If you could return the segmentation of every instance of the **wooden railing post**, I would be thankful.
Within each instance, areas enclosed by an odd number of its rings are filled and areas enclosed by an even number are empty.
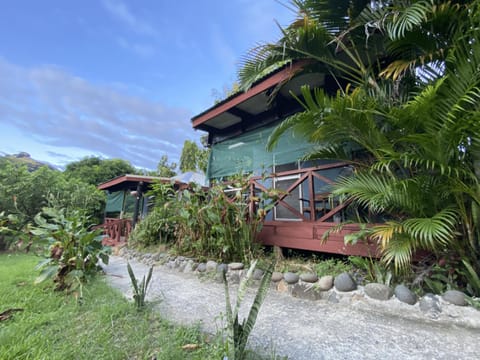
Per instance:
[[[308,171],[309,200],[310,217],[310,221],[314,221],[316,220],[316,216],[315,209],[316,208],[315,203],[315,192],[314,187],[313,170]]]

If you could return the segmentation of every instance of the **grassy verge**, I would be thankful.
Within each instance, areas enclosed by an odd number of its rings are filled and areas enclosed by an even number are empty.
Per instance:
[[[33,285],[36,274],[34,267],[40,259],[34,256],[11,254],[0,254],[0,313],[10,308],[20,308],[24,311],[14,313],[12,317],[4,321],[0,321],[0,359],[175,359],[222,359],[224,350],[217,340],[209,344],[198,328],[176,327],[161,319],[157,313],[148,308],[141,312],[137,312],[133,304],[129,302],[120,294],[106,285],[101,277],[86,286],[83,292],[84,298],[80,305],[73,296],[53,291],[53,285]],[[187,344],[195,344],[199,347],[191,351],[181,348]]]

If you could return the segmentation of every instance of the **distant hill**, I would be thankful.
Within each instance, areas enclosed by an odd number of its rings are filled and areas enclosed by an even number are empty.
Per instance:
[[[28,171],[32,172],[43,166],[47,166],[54,170],[59,170],[50,164],[31,158],[30,154],[26,152],[21,152],[17,154],[5,154],[4,156],[0,156],[0,161],[3,160],[9,161],[15,164],[22,165],[27,165]]]

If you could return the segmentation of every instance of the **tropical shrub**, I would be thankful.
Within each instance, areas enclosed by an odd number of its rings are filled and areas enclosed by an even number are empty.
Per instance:
[[[226,193],[223,185],[216,185],[206,189],[194,184],[176,195],[171,184],[155,184],[149,195],[155,200],[155,207],[145,219],[137,225],[130,238],[131,242],[136,245],[147,246],[162,243],[170,244],[173,248],[182,253],[198,257],[207,257],[225,261],[238,260],[248,261],[255,257],[259,247],[255,240],[257,233],[261,230],[262,222],[266,212],[271,208],[271,202],[267,199],[270,195],[266,194],[261,198],[249,196],[247,179],[238,178],[230,185],[235,191]],[[259,208],[259,212],[251,214],[249,206],[253,200]]]
[[[220,185],[214,185],[206,191],[199,187],[184,191],[179,198],[177,214],[176,247],[182,252],[189,252],[196,255],[219,259],[224,261],[241,260],[247,262],[255,257],[259,249],[259,245],[255,241],[257,233],[261,230],[264,215],[269,207],[269,200],[251,197],[248,191],[248,179],[236,179],[231,186],[235,190],[228,195],[225,191],[225,187]],[[250,213],[249,205],[251,201],[257,202],[260,209],[257,213]]]
[[[79,286],[99,270],[98,261],[101,260],[108,265],[110,249],[102,245],[101,230],[89,231],[88,218],[79,211],[66,215],[64,209],[45,208],[35,218],[35,227],[30,230],[37,238],[37,240],[44,243],[47,251],[45,260],[39,263],[37,268],[42,271],[36,280],[37,284],[51,277],[56,284],[56,290],[72,289],[72,285]]]
[[[22,233],[18,231],[16,223],[18,222],[17,217],[11,214],[8,215],[7,216],[3,210],[0,214],[0,251],[7,250],[11,245],[13,243],[17,240]]]
[[[158,182],[151,185],[152,189],[146,194],[148,199],[153,202],[153,208],[143,220],[137,224],[135,228],[130,235],[129,240],[132,244],[144,247],[161,243],[173,243],[175,240],[176,216],[178,207],[177,196],[172,183],[164,183]]]
[[[129,243],[135,246],[146,247],[162,243],[174,243],[175,223],[174,213],[169,213],[172,203],[167,203],[160,207],[155,207],[142,221],[138,222],[129,237]]]

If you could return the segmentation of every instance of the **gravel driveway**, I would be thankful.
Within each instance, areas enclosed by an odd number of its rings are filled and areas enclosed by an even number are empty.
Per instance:
[[[331,359],[480,359],[480,312],[468,307],[447,306],[438,319],[430,319],[415,306],[404,304],[396,300],[385,302],[362,298],[337,303],[303,300],[271,290],[260,311],[250,342],[250,347],[261,349],[268,354],[274,352],[279,355],[298,360]],[[205,331],[214,333],[222,327],[222,316],[225,312],[224,286],[211,280],[203,280],[192,274],[179,273],[158,265],[154,270],[148,297],[150,301],[161,300],[157,307],[165,318],[181,324],[194,324],[200,322]],[[125,258],[112,256],[109,265],[105,267],[109,283],[123,292],[126,296],[131,297],[130,280],[127,273]],[[141,278],[149,269],[146,265],[130,260],[136,276]],[[250,294],[244,302],[249,306],[254,294]]]

